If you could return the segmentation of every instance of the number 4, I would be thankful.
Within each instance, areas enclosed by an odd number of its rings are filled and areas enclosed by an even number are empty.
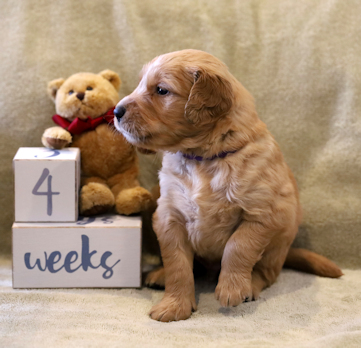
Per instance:
[[[47,197],[47,215],[50,216],[52,215],[52,195],[58,195],[61,193],[59,192],[51,192],[52,175],[49,175],[49,169],[45,168],[42,173],[39,179],[35,185],[32,191],[32,194],[37,196],[46,195]],[[38,191],[40,187],[46,179],[47,178],[48,178],[47,183],[48,188],[47,192],[40,192]]]

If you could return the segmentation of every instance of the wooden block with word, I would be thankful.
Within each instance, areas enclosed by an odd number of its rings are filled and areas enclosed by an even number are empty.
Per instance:
[[[61,150],[53,150],[45,148],[19,148],[19,149],[13,160],[13,164],[15,181],[15,222],[59,222],[66,221],[73,222],[78,220],[78,204],[80,181],[80,150],[77,148],[68,148]]]
[[[13,288],[78,288],[141,287],[141,220],[140,216],[101,215],[96,217],[85,218],[81,217],[77,222],[71,223],[13,223]]]

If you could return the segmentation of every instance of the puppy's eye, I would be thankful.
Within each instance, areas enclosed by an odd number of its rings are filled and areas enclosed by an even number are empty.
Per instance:
[[[89,86],[85,89],[89,91],[93,90],[94,89],[90,86]]]
[[[166,89],[162,88],[158,86],[157,89],[157,94],[161,95],[165,95],[169,93],[170,92]]]
[[[75,91],[71,90],[67,93],[70,95],[74,93],[74,92]]]

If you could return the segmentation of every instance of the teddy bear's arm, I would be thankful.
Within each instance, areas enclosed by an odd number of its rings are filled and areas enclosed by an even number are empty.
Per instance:
[[[45,130],[41,139],[44,146],[48,148],[55,149],[61,149],[65,147],[71,143],[72,141],[72,137],[70,133],[66,130],[60,127],[55,126],[57,127],[51,127]]]

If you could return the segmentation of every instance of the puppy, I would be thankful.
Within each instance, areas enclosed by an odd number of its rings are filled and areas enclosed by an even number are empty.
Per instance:
[[[236,306],[245,301],[259,298],[260,291],[275,282],[284,264],[323,276],[338,277],[343,274],[335,264],[323,257],[305,250],[290,248],[298,230],[302,215],[296,182],[275,140],[257,115],[252,96],[231,74],[223,63],[211,55],[198,50],[185,50],[159,56],[143,67],[140,77],[140,83],[133,93],[121,100],[115,110],[115,126],[133,145],[147,150],[164,152],[162,168],[159,174],[161,193],[153,220],[153,225],[159,241],[164,268],[160,268],[148,276],[148,284],[165,285],[165,295],[161,302],[153,307],[150,313],[151,318],[162,321],[187,319],[196,308],[193,269],[193,262],[195,256],[207,264],[220,263],[221,269],[215,294],[223,307]]]

